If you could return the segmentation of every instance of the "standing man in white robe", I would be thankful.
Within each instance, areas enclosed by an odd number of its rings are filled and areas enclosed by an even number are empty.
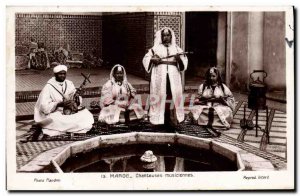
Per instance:
[[[67,67],[64,65],[58,65],[53,69],[55,75],[47,83],[41,92],[38,99],[34,109],[34,119],[36,123],[42,127],[42,132],[47,135],[52,136],[68,133],[85,133],[91,129],[94,122],[93,115],[86,109],[80,110],[76,113],[68,115],[64,115],[63,110],[63,106],[69,106],[75,102],[71,99],[76,91],[76,89],[72,81],[66,79]],[[82,102],[81,96],[76,104],[80,106]]]
[[[186,55],[180,54],[184,51],[175,43],[175,35],[173,30],[167,27],[164,27],[155,34],[154,46],[152,47],[144,57],[143,62],[144,67],[148,73],[151,73],[150,94],[150,105],[149,118],[151,123],[155,125],[173,125],[182,122],[184,119],[184,110],[183,106],[184,102],[183,97],[183,90],[181,77],[181,73],[187,69],[188,60]],[[172,115],[174,114],[174,107],[171,106],[175,106],[175,111],[176,115]],[[165,58],[171,55],[175,55],[173,57]],[[175,116],[175,120],[171,117]],[[171,100],[174,103],[170,104]]]

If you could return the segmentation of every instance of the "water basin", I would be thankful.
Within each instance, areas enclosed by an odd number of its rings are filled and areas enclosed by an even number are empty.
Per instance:
[[[244,170],[244,166],[238,151],[228,145],[223,144],[204,138],[200,138],[181,134],[163,133],[148,133],[132,132],[134,133],[119,134],[95,137],[84,141],[76,142],[66,148],[51,160],[51,170],[55,172],[65,173],[72,172],[138,172],[153,171],[157,172],[190,171],[237,171]],[[145,152],[151,150],[157,158],[154,163],[146,163],[141,161],[141,157]]]
[[[103,148],[95,149],[89,152],[79,153],[67,159],[61,166],[62,171],[66,173],[69,172],[149,172],[153,171],[158,172],[171,172],[175,171],[177,172],[218,171],[237,171],[238,169],[236,163],[221,155],[209,150],[195,148],[177,144],[133,144],[131,145],[123,145]],[[151,163],[146,163],[140,160],[140,158],[146,150],[151,150],[157,158],[157,161],[153,162],[153,167],[147,167],[147,165],[151,165]]]

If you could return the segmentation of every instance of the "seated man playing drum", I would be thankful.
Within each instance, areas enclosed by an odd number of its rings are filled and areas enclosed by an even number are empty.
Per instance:
[[[134,98],[136,95],[136,91],[133,87],[127,80],[126,72],[124,67],[118,64],[112,68],[110,75],[110,79],[106,82],[102,88],[101,93],[100,103],[101,111],[99,117],[99,122],[103,122],[108,124],[125,123],[143,118],[144,114],[144,111],[141,105],[137,103],[133,103]]]

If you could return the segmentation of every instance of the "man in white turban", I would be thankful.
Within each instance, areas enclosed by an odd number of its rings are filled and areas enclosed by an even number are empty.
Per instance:
[[[66,79],[67,67],[64,65],[58,65],[53,69],[54,75],[47,83],[41,92],[35,106],[34,111],[34,119],[36,123],[42,127],[42,133],[47,135],[52,136],[68,133],[85,133],[91,129],[94,122],[93,115],[86,109],[81,106],[82,100],[81,96],[78,101],[72,99],[76,91],[76,89],[72,81]],[[75,113],[68,115],[63,113],[63,108],[71,105],[79,106],[77,108],[84,108]]]
[[[151,123],[157,125],[163,124],[172,126],[183,121],[184,120],[183,95],[182,81],[180,73],[186,70],[188,62],[186,55],[180,54],[184,51],[180,47],[176,45],[174,31],[168,27],[164,27],[155,34],[154,45],[143,58],[143,63],[144,67],[148,73],[151,73],[150,94],[150,105],[149,118]],[[175,107],[175,114],[174,116],[174,105]],[[166,57],[173,55],[167,59]]]

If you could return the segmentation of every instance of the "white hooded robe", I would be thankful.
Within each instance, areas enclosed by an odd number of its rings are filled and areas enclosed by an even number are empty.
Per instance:
[[[99,116],[99,121],[104,122],[108,124],[114,124],[118,123],[120,119],[120,115],[121,111],[129,110],[133,110],[138,119],[141,119],[144,115],[144,111],[141,105],[137,103],[133,103],[134,99],[128,99],[129,97],[134,98],[136,94],[136,90],[133,87],[127,80],[126,72],[124,67],[120,65],[115,65],[112,69],[110,75],[110,79],[103,86],[101,92],[100,104],[101,110]],[[114,69],[118,68],[116,67],[121,67],[123,71],[124,75],[123,81],[121,85],[118,85],[113,75]],[[128,98],[123,101],[119,101],[121,97]]]
[[[177,66],[165,64],[152,65],[151,59],[154,55],[158,55],[160,58],[172,55],[183,52],[183,51],[180,47],[176,45],[175,40],[175,35],[173,31],[169,28],[165,27],[156,33],[155,36],[154,45],[143,58],[143,64],[145,69],[149,74],[151,71],[150,94],[150,102],[149,119],[152,124],[164,124],[164,119],[165,107],[166,95],[167,77],[169,77],[170,82],[170,86],[172,94],[172,99],[174,103],[178,122],[182,122],[184,119],[184,109],[183,90],[181,77],[180,72],[187,69],[188,60],[186,55],[180,55],[180,58],[184,66],[183,70],[179,70],[179,66],[177,62]],[[161,35],[161,31],[166,29],[170,30],[172,37],[171,44],[167,47],[162,44]],[[164,59],[164,61],[175,61],[175,56],[170,58]],[[158,101],[151,101],[151,97],[157,97],[153,100],[158,99]]]

